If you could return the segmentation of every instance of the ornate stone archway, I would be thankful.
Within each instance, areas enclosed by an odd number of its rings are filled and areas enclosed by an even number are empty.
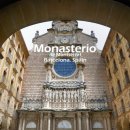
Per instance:
[[[130,30],[130,16],[129,11],[130,13],[130,7],[114,0],[79,0],[28,0],[19,0],[19,1],[12,3],[12,4],[5,7],[0,10],[0,45],[13,33],[24,27],[37,23],[52,20],[63,19],[82,20],[87,21],[94,22],[108,26],[116,30],[126,37],[130,42],[130,36],[129,38]]]

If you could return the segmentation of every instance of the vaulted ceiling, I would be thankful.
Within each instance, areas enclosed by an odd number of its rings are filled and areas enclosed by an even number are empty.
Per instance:
[[[19,0],[0,0],[0,9],[5,7],[9,5],[18,1],[21,1]],[[116,1],[126,5],[130,7],[130,0],[114,0],[112,1]],[[59,0],[59,1],[60,1],[61,0]]]
[[[0,47],[6,39],[13,33],[19,30],[24,27],[26,27],[30,25],[42,22],[53,20],[80,20],[98,23],[109,27],[119,32],[130,42],[130,0],[0,0]]]

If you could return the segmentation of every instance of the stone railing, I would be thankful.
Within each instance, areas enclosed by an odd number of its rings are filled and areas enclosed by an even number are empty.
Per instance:
[[[45,101],[42,106],[43,109],[47,109],[62,110],[67,110],[78,109],[82,109],[97,110],[103,110],[108,109],[107,101],[106,103],[103,99],[101,102],[98,102],[98,99],[93,102],[92,103],[90,98],[87,102],[78,102],[72,101],[64,102],[66,101],[60,102],[47,102]]]
[[[41,95],[40,99],[39,97],[35,97],[25,98],[23,100],[23,104],[21,109],[28,109],[32,110],[37,109],[44,109],[61,110],[68,110],[81,109],[100,110],[108,109],[108,103],[107,99],[105,95],[99,96],[88,95],[88,94],[86,91],[85,82],[69,81],[53,81],[51,82],[44,82],[42,95]]]
[[[88,99],[87,95],[85,98],[85,92],[84,95],[80,96],[78,96],[76,97],[74,93],[72,94],[68,93],[67,95],[69,96],[65,96],[65,93],[61,93],[61,94],[58,98],[58,93],[55,95],[47,95],[41,99],[30,99],[26,98],[23,100],[23,104],[21,109],[27,109],[32,110],[39,109],[43,109],[60,110],[71,110],[80,109],[97,110],[104,110],[108,109],[108,104],[106,98],[93,98],[89,97]],[[83,95],[83,92],[82,93]]]

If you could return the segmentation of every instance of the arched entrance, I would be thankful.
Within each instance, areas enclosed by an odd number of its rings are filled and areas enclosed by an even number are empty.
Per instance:
[[[37,23],[51,20],[64,19],[72,19],[88,21],[97,23],[108,26],[116,30],[126,37],[127,40],[130,41],[129,33],[130,35],[130,16],[129,11],[130,13],[130,7],[114,0],[96,0],[98,1],[92,0],[87,0],[89,1],[83,0],[79,0],[81,1],[75,0],[54,0],[25,0],[20,0],[5,7],[0,10],[0,37],[1,35],[0,42],[1,46],[3,42],[13,33],[24,27]]]

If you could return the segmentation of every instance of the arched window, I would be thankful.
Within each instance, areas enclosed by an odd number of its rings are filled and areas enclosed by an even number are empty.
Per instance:
[[[116,42],[117,44],[120,43],[121,39],[119,35],[120,34],[116,34]]]
[[[15,64],[17,64],[17,58],[15,61]]]
[[[72,127],[70,122],[66,120],[62,120],[62,121],[58,123],[58,128],[62,129],[61,128],[67,129],[71,129]]]
[[[10,103],[10,98],[9,96],[7,103],[8,107]]]
[[[22,67],[20,70],[20,74],[22,71]]]
[[[114,52],[114,50],[112,46],[111,46],[110,50],[111,48],[111,56],[113,56]]]
[[[98,128],[102,129],[103,127],[102,123],[98,121],[96,121],[95,123],[94,121],[93,128],[97,129],[95,128],[100,129]]]
[[[113,64],[114,70],[118,70],[117,69],[116,61],[114,59]]]
[[[12,78],[11,83],[11,87],[12,87],[14,82]]]
[[[5,82],[7,73],[5,69],[2,76],[2,81]]]
[[[14,105],[14,109],[16,109],[17,105],[15,103]]]
[[[0,89],[0,100],[1,102],[3,91],[4,93],[4,89]]]
[[[10,86],[10,90],[13,94],[14,88],[14,80],[12,78]]]
[[[24,55],[23,53],[22,60],[24,60]]]
[[[125,100],[121,99],[121,106],[123,114],[125,111],[125,106],[124,101]]]
[[[126,84],[130,83],[129,75],[127,69],[125,72],[125,78]]]
[[[120,54],[120,58],[121,60],[125,58],[123,53],[122,49],[120,49],[119,54]]]
[[[20,49],[20,43],[18,46],[18,52]]]
[[[118,115],[116,104],[114,104],[114,116],[117,117]]]
[[[117,84],[118,92],[119,93],[122,91],[120,82],[121,81],[117,80]]]
[[[10,47],[9,52],[8,54],[11,55],[11,49]]]
[[[112,88],[112,96],[115,97],[115,95],[113,87]]]
[[[29,122],[28,124],[27,122],[26,128],[28,129],[32,128],[36,128],[36,123],[34,122]]]
[[[8,52],[8,57],[11,59],[12,58],[11,55],[12,52],[11,47]]]
[[[17,87],[16,98],[20,97],[19,96],[19,86]]]
[[[19,85],[17,88],[17,94],[19,91]]]
[[[110,69],[108,69],[108,74],[110,80],[112,77]]]

